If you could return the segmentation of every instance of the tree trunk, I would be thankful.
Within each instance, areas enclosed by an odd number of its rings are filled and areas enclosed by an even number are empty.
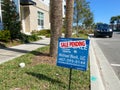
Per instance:
[[[79,36],[78,34],[79,32],[79,22],[77,17],[77,26],[75,27],[77,27],[76,31],[76,35]]]
[[[50,0],[50,16],[51,30],[50,46],[50,56],[55,57],[56,57],[57,53],[58,38],[60,37],[60,33],[62,29],[62,0]]]
[[[66,0],[66,28],[65,37],[68,38],[72,36],[72,30],[73,16],[73,11],[74,7],[73,9],[74,1],[75,0]]]

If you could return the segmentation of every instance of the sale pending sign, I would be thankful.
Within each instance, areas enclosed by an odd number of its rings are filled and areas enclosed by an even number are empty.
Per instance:
[[[58,52],[57,61],[57,65],[63,67],[74,69],[83,70],[83,71],[87,70],[88,61],[89,45],[89,40],[80,39],[74,38],[59,38],[58,47]]]

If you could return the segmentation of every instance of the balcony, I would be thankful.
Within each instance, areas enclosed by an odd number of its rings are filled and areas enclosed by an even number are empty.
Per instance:
[[[34,1],[30,0],[20,0],[20,5],[24,5],[22,6],[29,5],[36,5],[36,3]]]

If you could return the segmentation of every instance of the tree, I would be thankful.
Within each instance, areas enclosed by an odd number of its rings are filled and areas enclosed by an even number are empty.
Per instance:
[[[56,57],[57,53],[58,38],[60,37],[60,33],[62,28],[62,0],[50,0],[50,15],[51,29],[50,45],[50,56],[55,57]]]
[[[93,19],[93,13],[89,11],[91,10],[89,9],[88,8],[86,15],[85,13],[85,17],[83,23],[85,26],[85,28],[88,28],[92,26],[94,20]]]
[[[93,13],[90,11],[89,2],[88,2],[85,0],[75,0],[74,7],[74,19],[73,17],[74,21],[75,25],[76,23],[77,30],[76,30],[78,33],[78,27],[83,24],[84,24],[87,28],[89,24],[90,26],[93,22]]]
[[[120,30],[120,16],[118,15],[119,16],[115,16],[111,17],[110,21],[112,28],[113,30],[116,25],[116,30]]]
[[[73,9],[74,5],[74,0],[66,0],[66,24],[65,37],[67,38],[72,36],[72,31],[73,17],[73,11],[74,7]]]
[[[116,17],[114,16],[112,17],[111,17],[110,21],[112,29],[114,30],[114,26],[116,19]]]
[[[20,33],[21,26],[20,22],[19,18],[20,20],[19,15],[20,14],[18,14],[16,6],[14,1],[8,0],[2,0],[2,5],[3,15],[2,13],[3,17],[2,15],[3,19],[3,22],[4,30],[10,30],[11,39],[13,39],[18,38],[18,37]]]
[[[120,16],[115,17],[117,18],[116,23],[117,21],[117,30],[120,30]]]

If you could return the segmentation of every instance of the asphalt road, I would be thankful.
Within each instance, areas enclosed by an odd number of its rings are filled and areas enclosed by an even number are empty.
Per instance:
[[[103,52],[103,53],[107,59],[109,63],[115,72],[119,79],[120,79],[120,32],[115,32],[114,31],[113,36],[112,38],[104,37],[102,37],[94,38],[99,46]]]

